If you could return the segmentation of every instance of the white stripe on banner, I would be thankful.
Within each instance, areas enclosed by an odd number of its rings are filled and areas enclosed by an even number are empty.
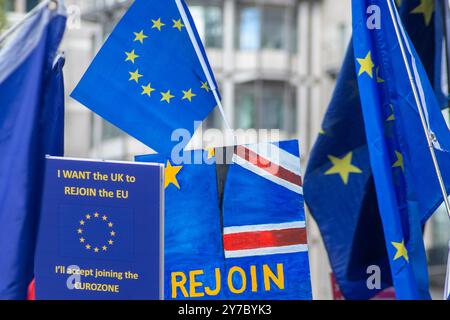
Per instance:
[[[300,176],[301,176],[300,158],[280,148],[272,143],[259,143],[261,144],[251,145],[245,146],[245,147],[266,159]]]
[[[271,174],[264,170],[258,167],[234,154],[233,157],[233,162],[254,173],[273,182],[299,194],[303,195],[303,188]]]
[[[295,245],[279,247],[273,247],[253,249],[241,250],[229,251],[225,251],[225,258],[236,258],[252,256],[274,255],[275,254],[286,254],[290,253],[307,252],[309,247],[305,244]]]
[[[224,227],[224,234],[231,234],[247,232],[267,231],[280,230],[292,229],[301,228],[305,228],[306,226],[305,221],[298,221],[300,222],[295,222],[275,224],[248,225],[244,226]]]

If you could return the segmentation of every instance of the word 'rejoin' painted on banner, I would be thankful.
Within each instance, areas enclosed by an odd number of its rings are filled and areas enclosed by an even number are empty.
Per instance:
[[[213,283],[207,286],[201,280],[202,276],[205,276],[205,271],[200,269],[186,272],[182,271],[171,272],[171,297],[174,299],[181,297],[188,298],[198,298],[206,296],[218,296],[225,286],[231,293],[237,295],[242,294],[247,291],[255,292],[262,291],[270,291],[276,287],[280,290],[284,290],[285,286],[284,267],[282,263],[276,264],[276,270],[272,270],[267,264],[262,265],[262,279],[259,279],[257,275],[257,267],[252,264],[248,270],[235,266],[228,269],[227,274],[223,275],[223,271],[219,268],[214,269]],[[262,285],[257,285],[262,281]]]

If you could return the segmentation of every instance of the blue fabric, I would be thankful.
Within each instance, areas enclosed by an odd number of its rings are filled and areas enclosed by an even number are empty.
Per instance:
[[[98,54],[72,94],[74,98],[102,117],[158,152],[165,155],[170,155],[172,149],[179,141],[177,135],[172,142],[172,132],[177,129],[184,129],[192,135],[199,123],[193,122],[203,121],[217,104],[210,86],[202,88],[207,79],[185,26],[176,29],[173,20],[182,19],[175,0],[162,1],[156,0],[136,0],[114,30]],[[186,5],[181,1],[185,9],[201,54],[206,62],[206,66],[212,76],[205,53]],[[135,33],[142,32],[148,38],[136,41]],[[131,72],[137,72],[142,76],[136,81],[131,79]],[[159,21],[166,25],[153,28],[152,20]],[[146,95],[143,86],[149,85],[154,91]],[[126,61],[128,56],[133,51],[139,57]],[[188,90],[196,96],[183,99]],[[162,100],[169,90],[172,98]]]
[[[27,292],[27,287],[33,277],[33,262],[44,171],[45,154],[63,155],[64,97],[62,69],[65,60],[59,59],[54,62],[56,52],[64,32],[66,17],[58,10],[51,12],[46,6],[41,8],[26,21],[16,35],[0,52],[2,71],[2,78],[0,84],[0,152],[2,156],[0,160],[0,251],[0,299],[25,299]]]
[[[443,52],[444,30],[444,24],[442,14],[441,1],[431,1],[428,3],[434,10],[429,18],[419,10],[422,1],[416,0],[406,0],[401,2],[398,10],[404,26],[407,31],[427,73],[430,81],[435,89],[435,93],[441,108],[447,108],[447,102],[446,93],[443,92],[443,86],[446,86],[446,79],[442,79],[442,68],[445,67]]]
[[[397,298],[402,299],[419,299],[430,298],[428,290],[428,274],[421,226],[434,211],[437,205],[442,201],[438,183],[419,116],[411,85],[387,2],[367,0],[353,2],[354,51],[357,67],[362,63],[358,59],[365,58],[368,52],[372,53],[374,69],[378,67],[385,80],[381,83],[375,78],[369,76],[367,72],[359,73],[358,80],[371,164],[376,188],[390,266]],[[401,40],[406,51],[410,47],[411,52],[407,54],[407,63],[414,74],[415,85],[420,96],[423,90],[424,109],[429,115],[431,129],[436,135],[441,146],[446,147],[450,141],[448,130],[424,68],[409,39],[406,35]],[[369,30],[366,26],[366,8],[373,3],[381,8],[382,29]],[[392,135],[385,135],[385,120],[393,113],[395,117]],[[398,243],[403,243],[407,251],[407,256],[399,256]],[[403,168],[395,165],[399,160],[399,153],[403,158]],[[396,20],[398,16],[393,0],[391,4]],[[448,164],[442,168],[447,169],[450,162],[447,158],[443,163]],[[403,26],[398,18],[400,33]],[[450,173],[445,170],[444,174]]]
[[[222,231],[216,179],[216,165],[198,164],[184,164],[177,176],[180,189],[171,183],[165,190],[165,263],[165,271],[164,290],[166,299],[172,299],[171,272],[183,272],[188,274],[190,270],[204,270],[204,275],[197,278],[207,286],[215,288],[215,268],[224,269],[224,256],[222,244]],[[170,158],[162,155],[137,156],[136,160],[142,162],[153,162],[167,164]],[[186,152],[188,156],[205,158],[203,150]],[[223,289],[219,296],[210,297],[210,299],[225,298]],[[184,299],[182,292],[177,291],[177,299]]]
[[[401,168],[395,167],[392,172],[396,182],[395,189],[403,190],[400,204],[408,208],[402,215],[408,216],[411,211],[410,222],[403,221],[407,239],[417,237],[412,241],[410,251],[420,257],[414,260],[423,265],[420,224],[425,222],[442,200],[419,118],[410,91],[401,94],[408,99],[410,106],[403,108],[396,106],[406,101],[383,101],[383,113],[364,122],[361,101],[369,103],[374,99],[360,96],[357,80],[360,65],[354,59],[353,44],[357,44],[359,50],[364,42],[354,31],[354,41],[350,45],[338,79],[334,94],[322,126],[322,131],[312,151],[305,177],[305,200],[321,231],[333,271],[340,288],[347,299],[368,299],[377,294],[380,290],[368,290],[366,282],[368,265],[378,265],[381,270],[381,290],[393,285],[390,264],[391,257],[386,248],[393,245],[385,238],[374,181],[372,165],[369,160],[369,147],[378,149],[378,142],[404,135],[397,150],[403,152],[406,179],[402,179]],[[414,1],[402,1],[399,9],[404,25],[417,47],[430,79],[435,79],[435,70],[440,68],[440,61],[436,57],[439,50],[435,49],[434,34],[434,13],[427,25],[424,14],[412,13],[422,2]],[[404,70],[392,70],[375,60],[373,50],[372,57],[376,65],[373,69],[373,76],[378,86],[392,87],[398,84],[405,88],[408,77],[404,75]],[[349,173],[347,185],[338,174],[326,174],[332,167],[329,155],[342,159],[351,153],[351,165],[358,168],[360,172]],[[382,8],[382,29],[373,32],[377,32],[381,42],[386,37],[379,34],[393,32],[385,26],[390,22],[386,5],[380,5],[380,1],[372,2]],[[437,130],[441,137],[445,128],[442,124],[442,117],[434,102],[430,116],[437,119]],[[384,135],[376,138],[372,137],[368,146],[366,135],[367,126],[380,125],[377,132]],[[382,59],[397,68],[402,68],[403,64],[391,52]],[[421,72],[422,83],[427,85],[427,95],[430,100],[433,95],[423,68]],[[438,156],[445,175],[447,170],[446,154],[438,151]],[[386,161],[391,162],[389,168],[397,161],[392,145]],[[426,297],[426,280],[422,276],[422,297]],[[367,47],[364,55],[358,51],[357,58],[364,58],[367,54]],[[372,3],[360,2],[364,10]],[[376,42],[372,46],[392,49]],[[428,186],[415,193],[417,186]],[[409,111],[408,115],[398,114],[401,110]],[[436,91],[440,90],[440,83],[436,82]],[[444,146],[447,139],[438,139]],[[415,227],[411,234],[408,227]],[[420,213],[414,213],[414,206]],[[389,89],[391,94],[397,89]],[[360,29],[364,29],[366,20]],[[369,16],[364,12],[365,19]]]

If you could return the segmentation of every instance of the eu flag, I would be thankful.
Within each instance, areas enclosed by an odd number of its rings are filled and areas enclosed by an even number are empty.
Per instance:
[[[367,267],[375,265],[381,268],[381,289],[394,285],[398,298],[428,298],[426,267],[421,227],[442,201],[441,194],[423,130],[398,44],[387,4],[382,1],[354,1],[354,27],[353,42],[347,53],[330,106],[325,117],[322,130],[312,153],[305,178],[305,199],[320,228],[337,281],[345,297],[349,299],[367,299],[378,293],[378,289],[370,290],[367,285]],[[435,78],[436,67],[439,63],[433,41],[427,46],[417,45],[424,65],[408,39],[408,46],[412,53],[408,57],[409,63],[415,61],[427,108],[429,128],[438,138],[434,144],[444,150],[448,142],[446,138],[447,130],[425,71],[431,79]],[[414,43],[423,43],[434,39],[434,5],[432,1],[402,1],[399,8],[404,22],[401,34],[406,37],[406,31],[412,36]],[[379,7],[381,29],[368,30],[367,18]],[[448,156],[443,152],[437,151],[443,174],[448,176]],[[377,183],[379,177],[391,176],[390,180],[382,187]],[[373,90],[369,96],[367,87]],[[392,204],[387,211],[386,203]],[[436,81],[436,90],[440,90]]]
[[[33,262],[44,170],[45,154],[63,155],[64,94],[62,76],[63,58],[55,56],[65,28],[66,17],[61,3],[54,11],[49,10],[46,3],[39,6],[6,43],[0,51],[0,142],[0,195],[0,251],[0,299],[25,299],[28,285],[33,277]]]
[[[136,0],[112,33],[71,95],[90,109],[159,153],[170,154],[173,147],[179,141],[172,141],[172,132],[177,129],[186,130],[192,135],[199,123],[204,120],[217,104],[218,95],[216,89],[216,84],[204,50],[187,7],[183,0]]]

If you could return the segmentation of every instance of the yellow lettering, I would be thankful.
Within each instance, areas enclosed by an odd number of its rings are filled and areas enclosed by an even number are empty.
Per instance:
[[[251,288],[252,292],[257,292],[257,279],[256,270],[256,266],[252,265],[251,267],[250,265],[251,282]]]
[[[221,276],[220,269],[218,268],[215,269],[215,274],[216,286],[214,290],[213,290],[209,287],[205,287],[205,291],[207,295],[211,296],[215,296],[219,294],[220,293],[221,285]]]
[[[204,284],[201,282],[196,281],[195,277],[199,275],[201,275],[205,272],[202,270],[194,270],[189,272],[189,276],[190,284],[189,282],[190,292],[189,290],[191,299],[192,298],[203,297],[205,293],[201,292],[197,292],[196,289],[197,288],[202,286]]]
[[[246,276],[244,270],[241,268],[236,266],[231,268],[228,274],[228,286],[231,292],[235,294],[240,294],[245,291],[246,287]],[[232,279],[233,281],[233,274],[235,273],[238,272],[241,276],[242,281],[242,285],[241,288],[237,289],[235,288]]]
[[[263,265],[264,285],[266,291],[270,291],[271,287],[271,279],[274,284],[276,284],[279,289],[284,290],[284,277],[283,264],[279,263],[278,265],[277,263],[277,276],[274,274],[268,265]]]
[[[185,286],[187,280],[186,275],[182,272],[172,272],[171,277],[172,293],[172,297],[173,299],[177,298],[177,288],[181,288],[180,289],[182,293],[185,298],[189,297],[186,289]],[[177,280],[178,276],[182,280]]]

